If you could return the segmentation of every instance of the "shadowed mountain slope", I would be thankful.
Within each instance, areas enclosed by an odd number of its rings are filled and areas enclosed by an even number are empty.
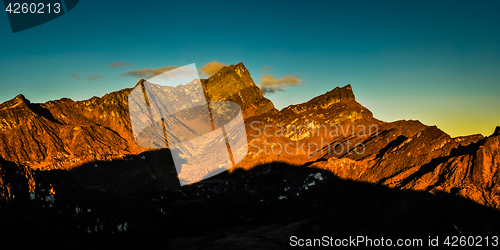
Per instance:
[[[443,192],[430,193],[407,190],[398,190],[378,185],[341,179],[329,171],[275,162],[257,166],[249,170],[240,169],[213,177],[192,185],[174,188],[143,190],[143,192],[117,196],[108,191],[90,190],[81,186],[82,176],[95,174],[95,167],[91,165],[68,171],[44,171],[37,175],[41,182],[45,178],[50,178],[56,188],[65,186],[54,194],[50,194],[47,186],[46,195],[38,193],[42,199],[28,200],[16,200],[2,211],[0,233],[19,246],[33,247],[42,245],[53,248],[89,249],[121,248],[204,249],[290,249],[290,236],[296,236],[303,239],[312,239],[327,236],[340,239],[358,235],[389,239],[395,244],[398,238],[422,239],[421,246],[428,246],[428,236],[439,237],[443,242],[446,236],[461,235],[497,235],[500,231],[500,213],[493,209],[482,206],[463,198]],[[130,168],[117,160],[104,163],[104,168]],[[140,164],[137,168],[146,167]]]

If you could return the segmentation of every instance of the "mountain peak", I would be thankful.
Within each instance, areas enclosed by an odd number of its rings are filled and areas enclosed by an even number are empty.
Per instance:
[[[255,84],[248,71],[242,62],[235,65],[225,66],[216,73],[208,78],[201,81],[204,89],[207,94],[208,99],[212,101],[232,101],[238,103],[241,107],[245,117],[263,114],[269,111],[277,111],[271,101],[264,97],[261,91]]]
[[[22,100],[22,101],[26,100],[25,96],[22,94],[17,95],[14,99],[18,100]]]
[[[30,103],[31,102],[27,99],[25,97],[23,94],[20,94],[16,96],[13,100],[17,105],[16,106],[20,104],[24,104],[29,105]]]
[[[20,106],[28,106],[30,103],[31,102],[27,99],[26,99],[24,95],[20,94],[14,98],[1,104],[0,105],[0,110],[3,110],[13,108]]]
[[[241,82],[246,83],[244,82],[248,83],[251,79],[250,74],[245,66],[241,61],[239,64],[233,65],[225,66],[216,73],[208,78],[208,82],[216,82],[220,79],[225,78],[232,75],[235,78],[241,78]],[[253,79],[252,82],[253,84]]]
[[[343,87],[337,87],[326,93],[322,95],[316,97],[307,102],[307,103],[317,106],[327,107],[335,103],[337,103],[341,101],[355,101],[355,97],[352,88],[350,84],[347,85]]]
[[[495,131],[492,136],[496,136],[500,135],[500,126],[497,126],[495,130]]]
[[[243,63],[244,62],[240,62],[240,63],[234,65],[230,65],[229,68],[233,70],[237,70],[236,69],[244,71],[248,71],[246,67]]]
[[[355,100],[355,97],[352,88],[350,84],[347,85],[343,87],[337,87],[330,91],[326,93],[326,95],[331,96],[337,96],[341,99],[346,100]]]

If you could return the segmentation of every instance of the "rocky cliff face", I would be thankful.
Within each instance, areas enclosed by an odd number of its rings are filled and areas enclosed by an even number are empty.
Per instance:
[[[249,156],[239,165],[244,168],[250,168],[255,164],[274,161],[281,161],[293,164],[304,164],[318,159],[329,152],[333,152],[333,144],[343,138],[359,135],[365,139],[370,132],[375,133],[375,128],[370,131],[370,125],[374,128],[382,122],[374,118],[370,111],[355,101],[351,86],[348,85],[342,88],[338,87],[305,103],[289,106],[276,113],[268,113],[250,118],[245,120],[249,144]],[[347,153],[347,148],[335,151],[340,154]],[[367,134],[361,135],[361,131]]]
[[[93,98],[87,101],[77,102],[67,99],[39,104],[32,104],[21,95],[3,104],[0,113],[1,120],[0,135],[0,154],[4,160],[27,166],[32,169],[48,170],[53,169],[68,169],[95,160],[109,160],[122,157],[127,154],[140,152],[130,139],[132,134],[128,131],[127,113],[125,103],[126,99],[119,98],[125,96],[126,90],[107,95],[102,98]]]
[[[207,95],[207,101],[232,101],[239,104],[241,108],[245,118],[260,115],[268,112],[273,113],[277,112],[272,102],[263,96],[261,90],[257,87],[243,63],[229,66],[223,68],[217,73],[205,80],[202,80],[202,85]]]

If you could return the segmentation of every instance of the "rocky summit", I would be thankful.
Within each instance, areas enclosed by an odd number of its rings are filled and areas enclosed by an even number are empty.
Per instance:
[[[181,188],[169,149],[151,149],[138,146],[135,141],[129,116],[128,96],[132,89],[125,89],[83,101],[75,101],[65,98],[44,103],[32,103],[21,94],[0,105],[0,178],[1,234],[14,239],[33,238],[25,245],[42,246],[48,237],[57,239],[53,245],[75,248],[94,248],[97,241],[100,247],[161,246],[174,249],[223,248],[246,249],[283,249],[289,246],[288,238],[293,235],[305,237],[364,235],[427,237],[431,235],[500,235],[500,126],[492,130],[492,136],[474,135],[453,138],[438,128],[410,120],[387,122],[376,119],[369,110],[356,101],[352,86],[337,87],[304,103],[277,110],[269,99],[265,98],[244,65],[240,63],[223,68],[201,83],[208,101],[232,101],[240,105],[244,117],[248,146],[248,156],[229,171]],[[189,91],[187,84],[182,90]]]

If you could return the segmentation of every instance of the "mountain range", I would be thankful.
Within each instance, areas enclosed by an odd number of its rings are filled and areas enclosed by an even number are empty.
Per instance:
[[[201,83],[208,101],[231,101],[240,105],[245,123],[249,152],[245,159],[227,172],[186,187],[180,187],[169,149],[151,149],[137,146],[132,131],[128,108],[128,96],[132,88],[120,90],[103,96],[81,101],[75,101],[65,98],[44,103],[32,103],[21,94],[0,105],[0,189],[1,205],[6,214],[20,215],[8,207],[30,207],[31,202],[38,201],[38,206],[59,208],[59,213],[71,210],[71,214],[94,214],[80,209],[92,210],[95,204],[107,204],[102,197],[151,197],[160,203],[165,202],[199,213],[201,222],[222,217],[195,209],[202,195],[225,196],[224,200],[233,198],[246,204],[242,197],[264,201],[271,199],[259,189],[282,185],[283,179],[273,177],[272,170],[290,177],[278,198],[296,206],[304,206],[303,211],[315,211],[290,197],[299,197],[302,193],[329,178],[348,185],[367,185],[355,190],[385,190],[382,192],[416,192],[410,197],[421,197],[431,207],[436,196],[444,195],[473,211],[483,211],[496,219],[500,208],[500,126],[490,136],[474,135],[453,138],[435,126],[428,126],[416,120],[385,122],[374,118],[372,112],[356,101],[352,86],[337,87],[304,103],[277,110],[269,99],[265,98],[242,62],[224,68]],[[326,233],[332,232],[331,225],[300,220],[290,228]],[[69,225],[86,233],[104,231],[106,226],[98,223],[87,227],[88,222]],[[462,222],[462,227],[453,223],[455,232],[484,228],[471,222]],[[116,230],[125,231],[129,224],[113,222]],[[223,211],[213,203],[204,203],[203,207],[215,207],[214,214]],[[193,234],[186,227],[177,239]],[[325,184],[321,192],[333,192],[331,184]],[[244,190],[243,196],[234,197],[234,190]],[[249,220],[257,215],[248,212]],[[318,202],[319,206],[330,206],[323,202]],[[206,190],[200,188],[204,185],[211,187]],[[352,206],[357,202],[345,201]],[[55,201],[65,201],[62,206]],[[181,243],[173,241],[170,246]],[[281,224],[288,220],[282,217]]]

